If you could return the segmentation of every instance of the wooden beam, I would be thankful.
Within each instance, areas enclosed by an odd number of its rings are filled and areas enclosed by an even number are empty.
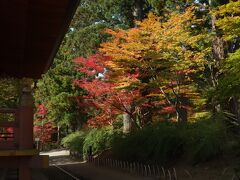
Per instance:
[[[13,122],[5,121],[0,121],[0,128],[5,127],[18,127],[18,123],[14,121]]]
[[[0,108],[0,113],[10,113],[14,114],[17,113],[18,109],[14,108]]]
[[[17,143],[16,145],[15,141],[0,141],[0,149],[3,150],[12,150],[16,149]]]
[[[24,159],[25,161],[26,168],[47,168],[49,165],[49,156],[45,155],[34,155],[32,156],[0,156],[0,168],[18,168],[21,162],[21,159]]]
[[[35,149],[29,149],[25,150],[0,150],[0,157],[9,157],[24,156],[31,156],[38,155],[39,153],[39,151]]]
[[[52,63],[53,59],[64,36],[67,31],[68,27],[80,0],[38,0],[40,1],[32,0],[0,0],[0,16],[1,28],[0,30],[3,35],[0,47],[1,51],[0,56],[1,61],[0,68],[0,75],[5,76],[5,75],[17,77],[23,77],[40,78],[42,73],[46,72],[46,71]],[[35,67],[35,64],[39,64],[39,62],[31,63],[35,61],[40,61],[41,66]],[[29,67],[30,63],[33,67]]]

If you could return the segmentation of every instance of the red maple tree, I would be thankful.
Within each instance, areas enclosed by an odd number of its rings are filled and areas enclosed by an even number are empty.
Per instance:
[[[139,91],[137,89],[131,90],[118,89],[114,82],[109,81],[108,78],[109,69],[106,67],[105,62],[109,61],[111,58],[100,54],[96,54],[89,57],[90,58],[85,58],[81,57],[74,60],[77,66],[77,70],[86,75],[80,80],[75,80],[74,84],[79,87],[86,90],[86,94],[82,96],[77,97],[79,106],[87,111],[91,110],[92,114],[91,118],[87,121],[90,126],[102,126],[112,124],[115,120],[117,115],[127,113],[133,117],[134,111],[129,110],[128,106],[129,107],[139,95]],[[136,72],[132,75],[136,76]]]
[[[52,134],[56,132],[56,129],[51,121],[46,121],[47,109],[43,104],[42,104],[38,106],[37,109],[35,116],[37,119],[35,120],[34,131],[34,136],[37,138],[39,138],[39,141],[42,143],[50,142],[51,140]]]

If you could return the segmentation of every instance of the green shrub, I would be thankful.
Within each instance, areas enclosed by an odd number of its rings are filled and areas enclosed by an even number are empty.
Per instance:
[[[86,155],[88,150],[91,145],[93,154],[96,154],[101,152],[111,147],[114,136],[114,132],[112,128],[110,127],[104,127],[106,128],[101,128],[99,129],[95,128],[90,130],[87,134],[84,141],[83,146],[83,154]]]
[[[209,121],[211,120],[207,120],[203,121],[200,121],[191,125],[191,127],[186,135],[187,143],[188,141],[187,148],[188,148],[187,153],[189,153],[194,163],[205,161],[215,158],[223,153],[227,147],[228,141],[228,137],[227,130],[223,123],[219,121],[220,122]]]
[[[219,122],[215,122],[210,119],[208,120],[202,120],[198,122],[194,123],[185,123],[163,122],[160,123],[135,132],[124,137],[119,137],[114,140],[113,149],[113,154],[115,154],[116,158],[133,161],[137,161],[148,162],[146,161],[165,163],[169,161],[175,160],[181,157],[187,157],[191,161],[195,163],[205,161],[211,158],[215,158],[220,155],[224,152],[227,145],[228,139],[228,135],[226,131],[226,128],[223,123]]]
[[[61,143],[64,147],[68,148],[73,151],[78,151],[79,153],[83,153],[83,146],[86,135],[86,132],[82,131],[80,131],[70,134],[64,138],[63,138]]]
[[[96,154],[101,152],[111,147],[114,136],[114,132],[112,128],[110,127],[106,127],[104,128],[99,128],[101,129],[94,128],[87,131],[81,131],[73,133],[69,135],[64,138],[63,139],[61,143],[64,147],[71,149],[69,150],[77,151],[85,156],[86,156],[89,148],[91,145],[93,154]]]
[[[72,150],[76,150],[86,156],[89,148],[91,145],[93,154],[98,154],[107,149],[112,148],[112,153],[113,157],[123,160],[145,162],[154,163],[152,162],[165,163],[175,160],[182,157],[186,160],[196,163],[206,161],[212,158],[215,158],[224,153],[230,143],[226,126],[221,120],[215,122],[211,118],[204,120],[198,120],[197,122],[189,123],[163,122],[140,129],[128,135],[124,135],[118,132],[111,127],[98,128],[91,129],[85,132],[81,131],[76,133],[71,134],[62,140],[62,144]]]
[[[120,137],[114,141],[113,149],[113,153],[115,154],[117,158],[134,161],[141,161],[145,162],[148,161],[155,162],[153,161],[163,162],[178,157],[182,153],[184,141],[180,135],[174,123],[166,122],[162,122],[162,123],[139,130],[125,137]]]

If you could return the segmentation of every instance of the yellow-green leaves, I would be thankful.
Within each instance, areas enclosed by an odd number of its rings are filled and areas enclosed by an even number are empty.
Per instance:
[[[231,40],[240,36],[240,1],[236,1],[236,2],[231,1],[231,2],[225,5],[221,6],[216,10],[213,12],[216,16],[217,18],[216,25],[221,29],[223,33],[223,37],[227,40]]]
[[[112,40],[101,45],[100,51],[106,55],[112,57],[112,60],[106,64],[111,68],[113,72],[117,73],[121,76],[125,76],[135,70],[135,68],[139,68],[142,73],[146,73],[150,76],[155,76],[167,69],[169,73],[175,73],[181,71],[192,73],[203,69],[205,61],[205,57],[209,50],[202,48],[199,44],[200,41],[207,41],[208,36],[201,32],[192,34],[191,24],[197,24],[199,20],[195,17],[194,12],[195,11],[194,7],[190,7],[183,13],[178,13],[174,12],[170,13],[167,20],[164,20],[152,13],[149,14],[148,17],[141,22],[136,22],[137,27],[126,30],[112,30],[108,29],[106,32],[113,36]],[[126,85],[126,78],[121,78],[119,83]]]

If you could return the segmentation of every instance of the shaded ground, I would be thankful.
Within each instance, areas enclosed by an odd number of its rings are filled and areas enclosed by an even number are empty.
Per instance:
[[[52,166],[56,165],[61,167],[77,177],[81,177],[82,180],[150,180],[154,178],[139,177],[139,176],[132,175],[128,173],[120,171],[114,169],[98,167],[95,166],[87,163],[78,161],[70,158],[67,151],[60,151],[56,152],[52,151],[53,152],[40,153],[43,154],[48,154],[50,157],[50,166]]]
[[[202,163],[197,165],[191,166],[188,164],[184,164],[184,162],[178,163],[175,165],[178,177],[178,179],[183,180],[193,179],[196,180],[240,180],[240,179],[237,175],[237,171],[235,169],[235,165],[230,162],[224,161],[226,160],[222,160],[217,160],[211,161],[204,163]]]
[[[74,175],[81,178],[83,180],[147,180],[156,179],[158,178],[141,177],[124,172],[120,170],[113,169],[100,167],[97,167],[91,164],[86,163],[71,159],[68,155],[68,151],[63,151],[61,152],[49,152],[50,158],[50,165],[57,165],[63,168]],[[236,170],[233,162],[237,160],[232,161],[228,159],[227,161],[223,160],[219,160],[213,161],[206,163],[193,166],[188,165],[183,163],[184,162],[177,163],[173,166],[176,170],[178,180],[188,180],[192,179],[197,180],[238,180],[240,179],[237,175],[237,170]],[[167,176],[166,179],[170,179]],[[170,170],[173,168],[169,168]]]
[[[137,176],[136,176],[123,172],[115,170],[110,169],[108,168],[96,167],[92,165],[84,163],[82,163],[80,164],[67,165],[61,166],[65,169],[71,172],[74,172],[74,174],[79,175],[85,180],[150,180],[154,178],[141,177]]]
[[[180,180],[188,180],[192,179],[197,180],[240,180],[239,176],[238,178],[236,174],[236,173],[232,167],[233,166],[227,166],[225,163],[217,161],[219,162],[209,163],[203,164],[192,167],[190,166],[178,165],[175,167],[176,171],[177,177]],[[85,163],[74,163],[76,164],[62,165],[62,167],[63,167],[69,171],[74,172],[74,173],[83,177],[88,180],[123,180],[121,179],[131,180],[158,179],[156,178],[137,177],[121,171],[121,170],[110,169],[108,168],[97,167],[93,165]],[[166,179],[170,179],[167,176],[166,174]],[[173,168],[169,168],[170,171]],[[166,169],[166,173],[167,175],[167,171]]]

